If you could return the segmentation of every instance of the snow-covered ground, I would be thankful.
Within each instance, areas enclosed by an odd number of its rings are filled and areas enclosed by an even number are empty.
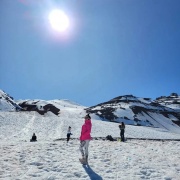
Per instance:
[[[66,137],[68,126],[72,127],[73,138],[79,138],[81,127],[84,121],[85,112],[84,107],[65,101],[61,103],[57,101],[61,110],[60,116],[57,116],[52,113],[48,113],[42,116],[36,112],[0,112],[0,152],[1,156],[0,165],[0,179],[7,180],[22,180],[26,179],[33,180],[64,180],[68,179],[72,180],[81,179],[86,180],[90,179],[95,180],[107,180],[111,179],[128,180],[151,179],[168,180],[178,180],[180,176],[180,141],[174,141],[180,139],[180,134],[171,132],[164,129],[138,126],[126,126],[125,136],[127,137],[127,143],[115,141],[114,142],[99,140],[91,140],[89,148],[89,166],[82,166],[78,160],[80,156],[78,139],[72,140],[67,145],[66,141],[57,141],[57,139]],[[119,137],[119,131],[118,124],[104,121],[99,121],[97,115],[92,116],[92,137],[105,137],[108,135],[115,137]],[[129,138],[162,139],[175,139],[171,141],[161,141],[139,140],[135,139],[131,140]],[[35,131],[38,141],[33,143],[29,142],[30,138]]]
[[[175,141],[162,142],[152,141],[143,141],[137,140],[129,141],[126,143],[94,140],[90,142],[89,152],[90,150],[89,166],[83,166],[78,162],[79,152],[78,148],[79,144],[79,140],[73,140],[67,145],[65,141],[47,142],[37,142],[33,143],[27,142],[26,143],[20,142],[2,143],[0,147],[1,156],[0,167],[0,179],[12,180],[16,179],[25,180],[23,179],[32,180],[30,179],[45,180],[63,180],[68,179],[73,180],[86,179],[100,180],[102,179],[107,180],[112,179],[127,180],[151,179],[156,180],[178,180],[180,176],[180,153],[179,155],[180,146],[179,142]]]

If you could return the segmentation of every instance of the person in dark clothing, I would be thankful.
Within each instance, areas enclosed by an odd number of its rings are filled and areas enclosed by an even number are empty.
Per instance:
[[[110,141],[114,141],[113,137],[110,135],[109,135],[105,138]]]
[[[125,129],[125,125],[123,121],[119,126],[120,130],[121,141],[124,142],[125,140],[124,135]]]
[[[71,134],[72,135],[71,131],[71,127],[69,126],[67,133],[67,143],[70,139]]]
[[[31,140],[30,138],[30,142],[38,141],[37,140],[37,138],[34,132]]]

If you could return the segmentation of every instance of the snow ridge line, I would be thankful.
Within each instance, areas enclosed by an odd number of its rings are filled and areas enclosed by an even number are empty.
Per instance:
[[[128,140],[132,140],[130,141],[137,140],[141,140],[156,141],[163,141],[161,142],[168,141],[180,141],[180,139],[160,139],[146,138],[125,138]],[[103,141],[107,140],[106,137],[93,137],[92,140],[103,140]],[[68,139],[66,138],[61,138],[53,140],[54,141],[65,141]],[[114,141],[119,141],[117,140],[121,138],[119,137],[113,137]],[[79,140],[79,138],[71,138],[71,140]]]

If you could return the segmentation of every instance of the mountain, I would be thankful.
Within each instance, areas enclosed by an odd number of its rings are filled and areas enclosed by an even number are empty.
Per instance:
[[[89,113],[92,116],[96,117],[96,119],[104,121],[109,121],[118,123],[123,121],[126,124],[138,126],[146,126],[158,128],[162,128],[172,132],[180,133],[180,97],[177,93],[173,93],[169,96],[163,96],[159,97],[154,100],[150,98],[141,98],[131,95],[119,96],[108,101],[91,107],[85,107],[74,102],[67,100],[51,100],[47,101],[38,99],[34,100],[22,100],[14,101],[12,97],[3,91],[1,89],[0,94],[0,111],[35,111],[42,115],[48,115],[53,114],[56,116],[61,116],[61,111],[64,107],[83,108],[85,113]]]
[[[87,113],[94,114],[98,115],[102,120],[106,120],[114,122],[124,122],[127,124],[142,126],[148,126],[164,128],[164,129],[171,130],[174,132],[179,132],[180,130],[180,97],[175,93],[173,93],[169,96],[164,96],[160,97],[155,100],[151,100],[150,98],[142,98],[136,97],[132,95],[119,96],[108,101],[88,108],[86,109]]]

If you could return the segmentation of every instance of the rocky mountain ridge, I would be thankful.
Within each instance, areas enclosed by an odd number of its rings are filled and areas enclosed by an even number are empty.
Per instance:
[[[131,95],[119,96],[108,101],[89,107],[84,107],[84,110],[92,115],[98,116],[100,120],[104,121],[119,122],[124,122],[127,124],[141,126],[145,126],[158,127],[166,129],[175,129],[176,132],[178,127],[180,132],[180,97],[177,93],[173,93],[168,96],[163,96],[159,97],[154,100],[150,98],[142,98]],[[11,96],[4,92],[5,91],[0,90],[0,111],[36,111],[40,114],[43,115],[48,112],[52,112],[55,115],[60,116],[61,111],[61,107],[58,103],[63,100],[53,100],[49,101],[41,100],[21,100],[15,101]],[[71,105],[71,102],[67,100],[62,103],[66,103],[63,106]],[[73,106],[77,106],[74,103]]]
[[[119,96],[108,101],[103,103],[101,103],[95,106],[90,107],[86,109],[87,113],[94,114],[95,114],[102,118],[102,120],[107,120],[116,122],[120,122],[124,121],[127,124],[147,126],[159,127],[166,128],[170,125],[175,126],[180,126],[180,97],[175,93],[173,93],[169,96],[162,96],[153,100],[149,98],[139,98],[132,95]]]

